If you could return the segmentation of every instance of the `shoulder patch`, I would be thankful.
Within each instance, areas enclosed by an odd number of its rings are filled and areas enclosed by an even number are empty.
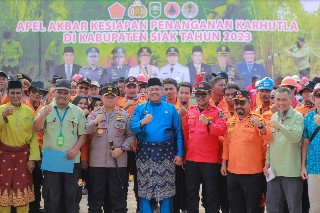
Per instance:
[[[225,116],[223,112],[224,111],[219,111],[218,114],[220,118],[225,118]]]

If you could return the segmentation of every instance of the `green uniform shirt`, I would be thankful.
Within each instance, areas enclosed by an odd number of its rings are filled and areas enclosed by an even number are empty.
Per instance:
[[[305,46],[300,49],[299,48],[295,48],[294,47],[293,52],[289,51],[286,51],[289,57],[293,58],[293,61],[297,70],[303,70],[310,67],[309,58],[309,49]]]
[[[56,102],[52,103],[53,107],[52,111],[46,116],[44,126],[43,148],[48,148],[54,150],[64,151],[68,151],[74,147],[78,140],[78,137],[81,135],[87,134],[85,128],[86,119],[83,111],[78,107],[70,103],[68,105],[65,109],[61,109],[56,106]],[[62,133],[64,136],[64,145],[62,146],[57,145],[57,140],[59,133],[60,135],[60,130],[61,124],[55,109],[57,107],[61,118],[62,118],[65,111],[68,108],[66,115],[62,123]],[[80,150],[75,159],[75,163],[80,163]],[[43,114],[44,107],[43,107],[38,111],[37,118],[42,112]]]
[[[4,121],[2,114],[7,107],[14,106],[10,102],[0,106],[0,129],[1,133],[0,137],[3,144],[10,146],[17,147],[29,144],[30,150],[29,160],[40,160],[40,153],[38,139],[38,134],[33,131],[33,127],[34,113],[32,109],[28,106],[22,105],[19,107],[14,107],[13,114],[8,116],[7,117],[7,122]]]
[[[12,67],[17,66],[19,63],[19,58],[22,56],[23,52],[21,45],[19,41],[13,40],[10,44],[5,41],[2,42],[1,49],[1,56],[3,61],[3,65],[7,67],[10,65]]]
[[[272,128],[272,138],[268,145],[267,152],[266,160],[266,164],[270,164],[270,166],[273,170],[276,176],[293,177],[300,177],[301,169],[301,141],[304,125],[304,119],[301,113],[290,107],[284,120],[279,117],[279,112],[274,113],[271,118],[271,121],[275,121],[279,123],[281,127],[279,131]]]

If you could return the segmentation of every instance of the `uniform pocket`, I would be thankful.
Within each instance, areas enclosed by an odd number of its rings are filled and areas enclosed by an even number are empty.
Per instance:
[[[244,128],[243,131],[243,136],[242,134],[243,141],[248,142],[253,141],[254,132],[254,128]]]

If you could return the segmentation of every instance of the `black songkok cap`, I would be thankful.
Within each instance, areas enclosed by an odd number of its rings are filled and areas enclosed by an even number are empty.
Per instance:
[[[74,53],[74,51],[73,47],[67,46],[69,47],[65,47],[64,49],[64,53]]]
[[[16,88],[21,89],[22,89],[22,84],[20,80],[16,81],[18,80],[12,80],[14,81],[9,81],[8,86],[8,90],[11,89],[18,89]]]
[[[162,86],[162,84],[159,78],[150,78],[147,83],[147,87],[154,86],[159,85],[157,86]]]

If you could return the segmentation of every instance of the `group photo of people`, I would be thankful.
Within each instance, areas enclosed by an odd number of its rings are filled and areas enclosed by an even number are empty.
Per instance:
[[[87,66],[83,67],[74,63],[76,55],[73,45],[64,46],[62,57],[64,63],[53,67],[49,82],[33,79],[17,63],[23,52],[21,46],[13,39],[10,32],[5,31],[1,45],[1,59],[3,63],[0,73],[0,192],[0,213],[37,213],[41,212],[52,213],[100,212],[113,213],[135,212],[140,213],[195,213],[200,212],[221,213],[320,213],[320,136],[318,132],[320,128],[320,76],[310,73],[309,49],[305,46],[303,37],[297,38],[295,47],[286,50],[287,58],[297,67],[294,75],[271,77],[262,64],[256,63],[256,52],[253,44],[244,44],[241,57],[243,62],[235,65],[229,63],[231,51],[226,43],[216,47],[216,63],[210,66],[203,61],[203,47],[199,45],[190,47],[191,62],[185,65],[179,63],[179,48],[172,46],[165,51],[167,64],[160,68],[152,63],[152,49],[145,45],[137,50],[138,65],[132,67],[124,63],[127,51],[122,45],[109,50],[113,57],[111,67],[98,66],[99,56],[102,50],[94,46],[86,48]],[[128,204],[130,189],[134,194],[134,207]],[[85,208],[81,207],[79,203],[85,203]]]

